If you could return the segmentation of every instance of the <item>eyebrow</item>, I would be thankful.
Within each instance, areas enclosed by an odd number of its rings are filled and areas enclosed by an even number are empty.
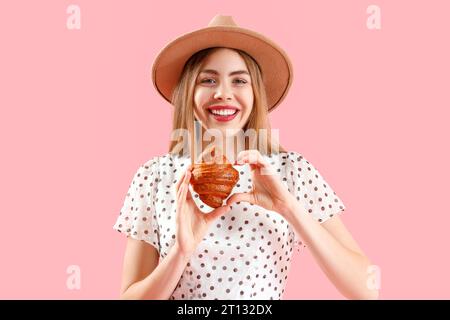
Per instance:
[[[237,71],[230,72],[228,76],[238,75],[241,74],[245,74],[249,75],[249,73],[245,70],[237,70]],[[199,73],[208,73],[218,75],[219,73],[218,71],[211,69],[207,69],[203,70]]]

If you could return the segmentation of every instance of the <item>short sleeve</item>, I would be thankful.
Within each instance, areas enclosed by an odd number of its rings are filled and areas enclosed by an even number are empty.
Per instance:
[[[159,178],[158,161],[156,157],[139,167],[132,180],[119,215],[113,227],[113,229],[135,239],[144,241],[155,247],[160,253],[159,229],[155,207],[155,200]]]
[[[299,153],[295,152],[289,152],[286,161],[286,165],[289,190],[315,220],[322,223],[329,219],[335,215],[341,213],[345,210],[345,205],[333,189],[325,180],[317,169]]]

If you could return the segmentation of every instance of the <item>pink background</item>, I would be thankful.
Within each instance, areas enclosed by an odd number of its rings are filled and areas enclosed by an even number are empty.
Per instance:
[[[144,161],[167,152],[171,121],[171,108],[153,89],[149,74],[152,62],[161,47],[177,35],[205,26],[216,13],[232,15],[237,23],[271,37],[289,53],[294,64],[295,78],[290,94],[271,116],[273,128],[281,128],[281,141],[288,149],[300,152],[315,165],[348,207],[342,218],[367,255],[381,268],[381,299],[450,298],[448,245],[449,235],[448,182],[450,178],[448,143],[450,65],[448,1],[356,1],[241,1],[229,0],[155,1],[9,1],[0,2],[0,94],[1,166],[0,299],[116,299],[119,292],[125,237],[112,229],[135,171]],[[284,299],[342,299],[305,249],[295,256]],[[81,30],[68,30],[66,7],[73,3],[81,7]],[[371,3],[381,7],[381,30],[368,30],[366,9]],[[77,264],[81,269],[81,290],[68,290],[66,267]]]

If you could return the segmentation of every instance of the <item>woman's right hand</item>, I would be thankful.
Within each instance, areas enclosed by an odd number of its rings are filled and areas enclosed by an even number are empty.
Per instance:
[[[222,206],[215,209],[211,212],[206,214],[201,212],[195,203],[189,189],[189,184],[192,172],[192,165],[190,165],[177,183],[176,189],[177,195],[176,199],[177,203],[176,210],[177,214],[176,221],[176,242],[182,254],[191,255],[204,237],[209,227],[215,219],[230,211],[230,206],[228,205]]]

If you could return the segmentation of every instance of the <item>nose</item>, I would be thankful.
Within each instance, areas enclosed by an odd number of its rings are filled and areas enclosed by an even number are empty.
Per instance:
[[[232,98],[232,92],[228,85],[224,83],[220,84],[222,85],[219,85],[214,93],[214,98],[218,100],[231,100]]]

